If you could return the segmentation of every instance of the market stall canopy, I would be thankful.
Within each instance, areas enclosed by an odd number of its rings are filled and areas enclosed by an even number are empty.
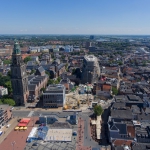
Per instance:
[[[16,128],[15,126],[15,130],[18,130],[19,129],[18,125]]]

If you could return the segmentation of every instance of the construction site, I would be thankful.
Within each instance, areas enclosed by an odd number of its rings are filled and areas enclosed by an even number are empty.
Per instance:
[[[78,94],[78,92],[73,92],[75,93],[70,92],[72,93],[66,94],[66,103],[64,107],[64,110],[69,109],[81,109],[83,110],[88,108],[93,100],[93,95],[89,94]]]

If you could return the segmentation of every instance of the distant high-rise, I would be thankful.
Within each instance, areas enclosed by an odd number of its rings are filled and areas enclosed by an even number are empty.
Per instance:
[[[28,97],[28,78],[26,72],[26,66],[23,61],[21,55],[20,47],[17,41],[16,41],[14,45],[14,47],[12,55],[11,73],[11,79],[13,91],[13,97],[15,101],[17,106],[25,105],[26,102]]]
[[[90,40],[93,40],[94,39],[94,35],[91,35],[90,38]]]
[[[89,84],[96,82],[100,76],[100,69],[99,64],[97,59],[98,58],[93,55],[87,55],[85,56],[84,57],[82,71],[81,81],[83,84],[87,83],[91,83]]]
[[[88,49],[90,46],[91,48],[92,42],[87,41],[85,47],[86,48]]]

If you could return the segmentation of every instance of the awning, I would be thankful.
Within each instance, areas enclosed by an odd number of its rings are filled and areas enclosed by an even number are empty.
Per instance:
[[[23,127],[24,130],[28,129],[26,128],[28,127]]]
[[[20,127],[26,127],[27,125],[28,124],[20,123],[17,125]]]
[[[31,118],[24,118],[19,122],[22,123],[29,123],[30,119]]]
[[[23,130],[23,127],[20,127],[19,130]]]

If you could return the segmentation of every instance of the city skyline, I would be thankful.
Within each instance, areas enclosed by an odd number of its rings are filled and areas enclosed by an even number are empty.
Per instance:
[[[139,0],[134,0],[130,1],[128,0],[124,1],[114,0],[113,2],[108,0],[100,0],[102,1],[96,0],[95,1],[89,0],[84,1],[72,0],[73,1],[67,0],[62,1],[58,0],[54,0],[50,1],[46,0],[44,2],[40,0],[34,0],[30,1],[28,0],[21,2],[19,0],[11,1],[8,0],[1,2],[0,9],[0,16],[2,19],[0,27],[0,34],[61,34],[59,35],[66,34],[86,34],[109,35],[150,35],[150,26],[149,15],[150,11],[149,9],[150,1],[146,0],[145,1]]]

